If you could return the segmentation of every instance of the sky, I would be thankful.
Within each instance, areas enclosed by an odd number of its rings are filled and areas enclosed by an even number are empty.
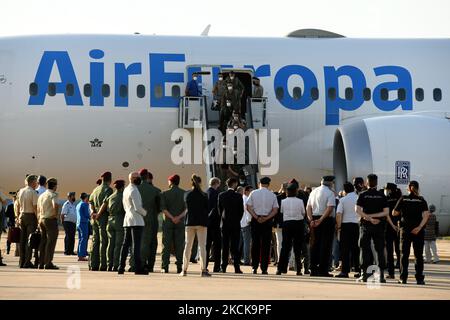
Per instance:
[[[235,0],[161,0],[157,1],[145,0],[70,0],[0,0],[0,36],[40,34],[65,34],[69,33],[96,34],[131,34],[137,32],[144,34],[171,35],[200,35],[207,25],[211,24],[209,36],[282,37],[294,30],[306,28],[315,28],[329,30],[349,37],[386,38],[411,37],[416,38],[443,37],[450,38],[450,0],[286,0],[257,1]]]

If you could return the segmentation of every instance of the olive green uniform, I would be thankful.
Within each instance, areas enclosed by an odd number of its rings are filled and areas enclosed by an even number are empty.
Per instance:
[[[92,238],[92,243],[89,262],[91,262],[89,266],[91,270],[107,270],[107,253],[108,237],[107,233],[108,215],[104,213],[98,220],[91,220],[92,229],[93,233]],[[89,203],[95,208],[95,212],[99,212],[100,208],[105,201],[113,192],[112,188],[105,184],[102,184],[94,189],[89,199]]]
[[[240,95],[238,91],[239,90],[233,89],[231,92],[227,90],[223,96],[220,105],[221,105],[220,114],[220,128],[224,131],[227,127],[228,121],[229,121],[232,115],[233,110],[234,111],[240,114],[241,108],[241,104]],[[231,106],[227,106],[227,101],[231,101]]]
[[[235,76],[233,80],[228,76],[225,80],[225,84],[231,83],[233,86],[233,90],[235,90],[238,92],[239,98],[240,98],[244,90],[244,86],[241,81],[240,81],[238,77]]]
[[[177,224],[174,223],[164,215],[163,224],[163,230],[162,241],[163,245],[162,250],[162,269],[169,269],[171,246],[174,245],[176,258],[177,271],[181,271],[183,260],[183,254],[185,239],[185,228],[184,219]],[[184,199],[185,191],[177,186],[173,185],[170,189],[166,190],[161,193],[161,210],[166,210],[173,216],[177,216],[183,213],[186,207]]]
[[[161,190],[144,180],[138,187],[139,191],[141,195],[143,208],[147,211],[147,215],[144,218],[145,226],[142,234],[141,247],[141,259],[143,264],[149,271],[153,272],[155,262],[158,243],[157,237],[159,225],[158,219],[158,215],[160,211],[160,204]],[[134,264],[133,253],[130,262],[130,266],[134,269]]]
[[[221,103],[222,99],[222,97],[225,93],[227,89],[226,85],[224,80],[220,81],[219,79],[215,84],[212,92],[214,96],[214,100],[215,98],[219,104]]]
[[[120,260],[120,255],[122,243],[123,243],[124,235],[123,220],[124,222],[125,211],[123,207],[123,191],[116,191],[106,199],[109,214],[108,219],[107,231],[109,242],[108,240],[107,252],[108,256],[107,260],[108,268],[114,268],[114,270],[118,269]]]

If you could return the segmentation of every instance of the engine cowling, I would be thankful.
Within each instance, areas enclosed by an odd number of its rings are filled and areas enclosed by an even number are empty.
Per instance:
[[[418,180],[422,194],[429,203],[435,205],[441,234],[450,234],[450,149],[448,140],[450,136],[450,120],[445,114],[427,113],[412,114],[395,116],[377,117],[355,120],[350,120],[338,128],[335,134],[333,149],[333,165],[336,178],[336,185],[340,186],[346,181],[358,176],[364,177],[373,172],[379,176],[379,188],[387,182],[396,182],[396,174],[407,169],[396,166],[396,161],[408,161],[410,165],[407,174],[409,180]],[[406,185],[399,184],[399,188],[406,193]]]

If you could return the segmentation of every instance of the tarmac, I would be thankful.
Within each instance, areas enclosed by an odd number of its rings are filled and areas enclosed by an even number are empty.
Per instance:
[[[397,280],[388,279],[386,284],[357,283],[350,273],[350,279],[309,277],[309,275],[297,276],[292,270],[286,275],[276,276],[276,268],[272,264],[269,268],[269,275],[253,275],[249,266],[242,266],[243,274],[234,274],[231,264],[227,273],[213,273],[211,278],[200,278],[200,264],[190,264],[187,277],[176,275],[175,258],[171,257],[170,274],[160,274],[160,257],[161,241],[159,244],[155,272],[145,276],[126,272],[124,276],[113,272],[89,272],[87,262],[77,262],[77,256],[63,256],[64,232],[60,230],[54,262],[61,270],[18,269],[18,257],[14,256],[14,243],[10,255],[6,255],[6,235],[3,234],[0,245],[6,267],[0,267],[0,300],[16,299],[21,300],[37,299],[42,300],[84,300],[135,299],[156,300],[296,300],[302,299],[313,300],[331,299],[382,300],[450,300],[450,240],[438,240],[438,250],[441,260],[439,264],[425,264],[425,286],[416,286],[414,276],[414,261],[410,265],[410,274],[407,285],[397,284]],[[395,274],[398,278],[398,269]]]

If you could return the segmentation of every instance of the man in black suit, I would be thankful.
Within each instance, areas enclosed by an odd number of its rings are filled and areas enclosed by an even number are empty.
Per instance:
[[[220,216],[217,208],[219,192],[218,189],[221,184],[221,180],[215,177],[210,179],[210,186],[207,191],[208,199],[208,218],[207,239],[206,250],[207,258],[206,267],[208,267],[209,260],[210,256],[211,246],[212,248],[212,253],[214,264],[213,272],[220,272],[221,252],[221,243]]]
[[[244,211],[242,195],[234,191],[238,185],[238,180],[235,178],[231,178],[227,180],[228,190],[219,194],[218,201],[218,207],[222,222],[222,272],[225,273],[227,268],[230,248],[234,263],[235,273],[242,273],[240,266],[240,255],[239,251],[240,231],[241,227],[240,224]]]

